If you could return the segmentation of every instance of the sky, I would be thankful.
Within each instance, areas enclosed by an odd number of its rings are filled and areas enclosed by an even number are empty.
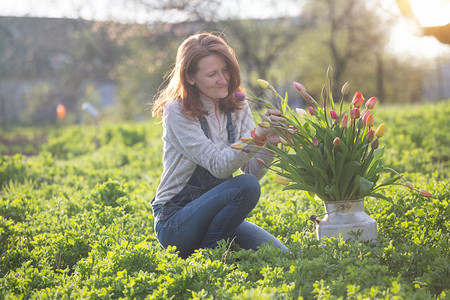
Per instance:
[[[78,18],[103,20],[112,18],[116,20],[132,20],[138,22],[146,22],[150,19],[156,19],[158,15],[153,15],[146,10],[137,6],[134,1],[120,0],[116,2],[109,0],[0,0],[0,16],[22,16],[68,18]],[[399,18],[390,34],[390,42],[387,50],[403,56],[407,59],[412,58],[430,58],[446,56],[450,57],[450,46],[440,44],[434,37],[420,37],[413,34],[408,24],[403,18]],[[422,26],[438,26],[450,23],[450,0],[409,0],[414,13]],[[240,0],[240,14],[247,12],[244,17],[272,17],[275,11],[280,11],[283,15],[295,14],[299,13],[299,7],[293,7],[282,0],[276,1],[277,9],[270,5],[262,5],[264,0]],[[395,0],[383,0],[386,10],[399,10]],[[110,3],[126,3],[126,5],[114,5]],[[177,16],[171,15],[171,19],[176,21]],[[178,15],[180,22],[183,16]]]

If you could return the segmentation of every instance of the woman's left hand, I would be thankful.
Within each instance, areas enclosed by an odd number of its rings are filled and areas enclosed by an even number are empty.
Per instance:
[[[272,124],[278,124],[279,121],[283,123],[287,120],[285,118],[281,116],[282,112],[278,110],[274,109],[269,109],[263,114],[271,120]],[[278,144],[280,142],[280,138],[278,134],[272,130],[270,130],[267,135],[268,141],[270,143],[274,145]]]

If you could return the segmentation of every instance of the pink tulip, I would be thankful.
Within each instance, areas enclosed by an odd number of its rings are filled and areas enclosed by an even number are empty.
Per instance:
[[[362,118],[362,119],[364,123],[365,125],[367,120],[367,119],[370,114],[370,112],[368,109],[364,114]]]
[[[366,102],[365,107],[368,108],[369,110],[373,109],[376,103],[377,99],[376,97],[372,97]]]
[[[360,107],[363,103],[365,99],[364,98],[361,92],[357,91],[359,92],[356,92],[353,98],[352,103],[355,107]]]
[[[312,142],[312,143],[314,146],[318,146],[318,140],[315,136]]]
[[[305,90],[301,90],[299,91],[302,96],[302,97],[306,102],[310,104],[314,102],[314,100],[312,96],[308,94]]]
[[[350,112],[350,117],[353,119],[358,119],[360,116],[360,112],[358,107],[355,107],[351,109]]]
[[[301,84],[299,82],[293,81],[293,84],[294,86],[299,92],[306,91],[306,88]]]
[[[330,109],[330,114],[331,118],[335,120],[339,118],[339,117],[335,111],[331,110]]]

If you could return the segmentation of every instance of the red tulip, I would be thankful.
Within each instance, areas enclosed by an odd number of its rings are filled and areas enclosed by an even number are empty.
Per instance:
[[[372,142],[374,139],[375,135],[375,131],[372,129],[370,129],[367,133],[367,138],[369,142]]]
[[[330,109],[330,114],[331,118],[335,120],[339,118],[339,117],[335,111],[331,110]]]
[[[333,140],[333,145],[337,147],[338,146],[340,145],[340,139],[341,138],[337,137]]]
[[[342,128],[346,128],[348,124],[348,115],[346,115],[348,114],[344,115],[343,119],[342,117],[341,126]]]
[[[427,191],[423,189],[422,188],[419,192],[420,195],[424,197],[432,197],[432,194]]]
[[[368,126],[370,129],[374,124],[374,119],[373,114],[370,114],[367,119],[365,123],[367,127]]]

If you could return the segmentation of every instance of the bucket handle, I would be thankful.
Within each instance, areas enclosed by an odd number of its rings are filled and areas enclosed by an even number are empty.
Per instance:
[[[335,213],[340,211],[344,213],[348,211],[350,209],[351,205],[347,203],[341,203],[336,210],[329,212],[324,213],[317,215],[311,215],[309,218],[309,220],[313,221],[314,223],[318,224],[322,221],[321,220],[319,217],[329,214]]]

